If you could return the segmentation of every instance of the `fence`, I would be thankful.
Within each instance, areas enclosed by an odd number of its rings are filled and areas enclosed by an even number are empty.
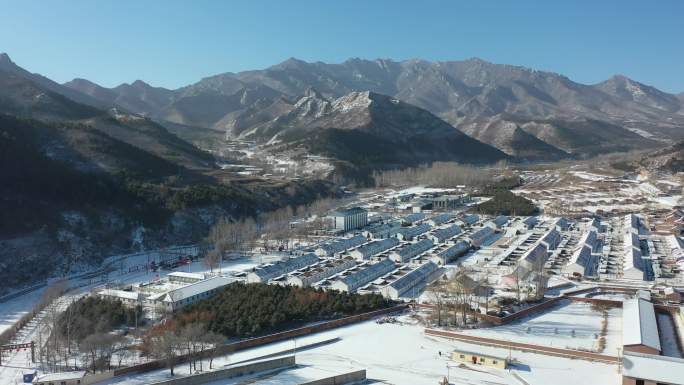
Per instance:
[[[568,349],[556,348],[539,345],[515,342],[490,338],[472,336],[454,332],[431,329],[425,329],[425,334],[427,335],[448,338],[462,341],[468,343],[525,351],[555,356],[582,359],[592,361],[599,361],[609,363],[619,363],[619,357],[610,356],[597,353],[587,352]]]
[[[366,370],[358,370],[360,371],[351,372],[329,377],[322,379],[312,381],[298,384],[301,385],[343,385],[353,383],[361,382],[366,380]]]
[[[255,373],[275,370],[289,368],[295,366],[295,356],[289,356],[281,358],[228,368],[205,373],[183,377],[152,383],[152,385],[197,385],[206,383]]]
[[[339,319],[316,324],[260,337],[251,338],[217,347],[215,354],[217,356],[228,354],[237,351],[268,344],[328,330],[371,319],[378,316],[404,310],[407,306],[406,303],[393,307],[360,314]],[[157,360],[142,364],[116,370],[114,376],[145,372],[162,368],[165,366],[164,361]],[[179,356],[178,362],[185,362],[190,357],[184,356]]]

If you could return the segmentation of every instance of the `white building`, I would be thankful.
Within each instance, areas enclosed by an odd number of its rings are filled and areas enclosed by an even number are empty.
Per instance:
[[[340,231],[347,231],[360,228],[366,226],[368,223],[368,213],[365,209],[358,207],[354,207],[348,209],[336,211],[331,216],[334,221],[334,229]]]
[[[412,240],[416,237],[430,231],[431,227],[428,223],[423,223],[417,226],[401,228],[396,235],[398,239],[408,241]]]
[[[342,238],[337,240],[330,243],[325,244],[319,247],[315,250],[315,254],[322,257],[331,257],[337,254],[341,253],[358,246],[368,242],[368,238],[358,235],[350,238]]]
[[[188,283],[193,283],[198,282],[206,278],[204,274],[200,273],[178,272],[172,272],[167,275],[169,282]]]
[[[167,312],[175,311],[186,306],[211,297],[223,287],[233,282],[234,279],[219,276],[214,277],[178,288],[169,291],[160,295],[148,298],[158,306],[162,306]]]
[[[143,294],[138,292],[121,290],[111,289],[105,289],[98,292],[97,291],[97,295],[105,299],[119,300],[125,305],[132,307],[140,304],[144,298]]]
[[[660,354],[661,349],[659,333],[654,307],[652,303],[639,297],[623,301],[623,332],[622,341],[625,351],[630,351],[651,354]]]

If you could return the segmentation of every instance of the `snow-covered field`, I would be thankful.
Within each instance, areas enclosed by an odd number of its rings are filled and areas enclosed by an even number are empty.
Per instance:
[[[519,362],[509,371],[478,366],[474,369],[460,366],[448,359],[448,354],[456,348],[503,357],[510,355],[507,349],[487,347],[424,336],[423,328],[404,315],[399,319],[406,324],[379,324],[369,321],[301,338],[296,341],[299,346],[338,337],[338,342],[299,352],[296,356],[300,369],[283,372],[270,378],[261,378],[258,383],[277,385],[293,384],[355,370],[366,369],[368,378],[379,384],[434,385],[442,377],[447,375],[447,364],[452,384],[484,385],[502,384],[519,385],[520,381],[513,377],[514,372],[531,385],[615,384],[619,379],[616,366],[515,351],[510,351],[511,357]],[[295,341],[285,341],[236,353],[229,358],[232,363],[294,348]],[[168,378],[168,370],[160,370],[135,377],[112,380],[106,384],[139,385]],[[243,377],[238,379],[212,382],[213,385],[246,383],[247,379]],[[178,375],[187,374],[187,368],[183,364],[176,369]],[[214,361],[220,365],[229,362],[225,357]]]
[[[545,312],[505,325],[495,327],[467,330],[462,331],[462,333],[481,337],[494,338],[511,341],[571,349],[596,350],[598,346],[597,336],[600,335],[602,318],[601,313],[592,310],[590,303],[571,302],[566,302]],[[622,309],[610,309],[606,339],[606,347],[603,353],[609,355],[617,355],[617,349],[621,344],[622,323],[621,318]]]

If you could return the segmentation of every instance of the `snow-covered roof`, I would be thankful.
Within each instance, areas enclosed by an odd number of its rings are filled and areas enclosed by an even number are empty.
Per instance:
[[[185,278],[201,280],[205,279],[205,275],[201,273],[178,272],[173,272],[168,274],[168,277],[172,277]]]
[[[363,259],[367,259],[372,256],[381,253],[394,247],[399,245],[400,241],[396,238],[388,238],[385,239],[368,243],[352,251],[352,255],[360,255]]]
[[[623,302],[623,345],[643,345],[660,351],[661,347],[660,343],[657,323],[653,303],[639,298],[635,298]]]
[[[74,380],[81,379],[85,376],[86,372],[84,371],[74,371],[72,372],[65,372],[51,373],[38,376],[34,379],[34,382],[45,382],[54,381],[52,382],[61,381]]]
[[[130,300],[134,300],[136,301],[140,299],[141,295],[139,292],[111,289],[105,289],[98,292],[99,295],[104,296]]]
[[[226,277],[217,276],[181,287],[167,292],[165,296],[162,297],[162,301],[167,302],[178,302],[183,300],[208,291],[216,289],[234,282],[234,280]]]
[[[660,356],[628,351],[625,351],[623,357],[623,376],[660,383],[677,384],[684,384],[684,359],[665,356]]]
[[[404,246],[396,250],[391,254],[390,258],[398,262],[405,262],[414,257],[432,248],[434,245],[433,241],[429,239],[424,239],[424,240]]]
[[[309,253],[298,257],[290,258],[284,261],[281,261],[271,265],[256,270],[252,273],[265,283],[274,278],[293,271],[313,264],[319,261],[319,258],[314,254]]]
[[[365,266],[359,270],[339,280],[347,286],[348,290],[353,291],[362,286],[394,270],[396,267],[394,263],[388,259],[383,260],[383,261],[373,264]]]

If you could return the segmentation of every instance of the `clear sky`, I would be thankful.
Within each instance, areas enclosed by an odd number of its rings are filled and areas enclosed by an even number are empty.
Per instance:
[[[104,0],[0,0],[0,52],[7,52],[16,63],[33,72],[38,72],[60,82],[81,76],[109,87],[140,79],[157,86],[175,88],[218,73],[264,68],[292,57],[310,61],[341,62],[351,57],[404,59],[455,60],[476,57],[497,63],[514,64],[561,73],[578,82],[594,83],[619,73],[670,92],[684,92],[684,0],[639,1],[625,0],[473,0],[469,1],[397,0],[248,0],[244,1]]]

